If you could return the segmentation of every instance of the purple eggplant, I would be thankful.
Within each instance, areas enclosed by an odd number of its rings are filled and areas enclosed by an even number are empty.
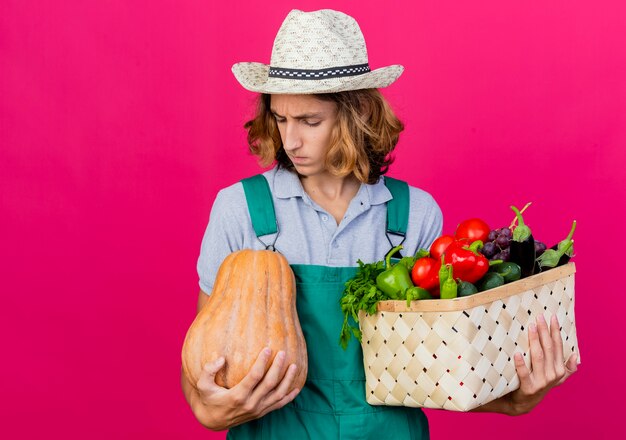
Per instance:
[[[518,224],[513,233],[509,248],[510,250],[510,256],[509,261],[517,264],[521,267],[522,278],[530,276],[535,273],[535,263],[536,257],[534,240],[530,228],[525,224],[521,212],[514,206],[510,206],[517,216]]]
[[[574,220],[570,231],[567,237],[547,250],[540,256],[537,259],[537,263],[541,269],[561,266],[568,263],[572,256],[574,248],[573,249],[574,240],[572,239],[576,226],[576,221]]]

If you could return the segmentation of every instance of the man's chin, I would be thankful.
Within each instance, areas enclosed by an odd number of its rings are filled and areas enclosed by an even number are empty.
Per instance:
[[[321,174],[323,170],[319,169],[316,167],[309,166],[297,165],[294,164],[294,169],[299,176],[305,177],[309,177]]]

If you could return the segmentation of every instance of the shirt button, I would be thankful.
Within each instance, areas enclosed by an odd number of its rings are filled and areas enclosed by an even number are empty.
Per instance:
[[[339,247],[339,243],[338,242],[334,242],[333,245],[333,246],[335,249]]]
[[[322,215],[322,219],[324,222],[328,221],[328,216],[326,215]]]

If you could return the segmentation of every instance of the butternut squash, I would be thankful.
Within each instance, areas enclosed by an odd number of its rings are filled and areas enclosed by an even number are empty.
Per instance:
[[[222,355],[225,359],[225,364],[215,377],[216,384],[230,389],[240,382],[249,371],[264,347],[270,347],[272,351],[271,360],[281,350],[286,352],[285,365],[297,364],[297,372],[291,388],[303,388],[306,379],[308,362],[306,344],[296,310],[296,295],[294,274],[285,258],[279,253],[266,250],[257,251],[246,249],[229,254],[218,270],[213,290],[208,300],[191,325],[185,339],[182,352],[183,370],[191,384],[196,386],[205,363],[215,361]],[[272,363],[268,361],[266,373]]]

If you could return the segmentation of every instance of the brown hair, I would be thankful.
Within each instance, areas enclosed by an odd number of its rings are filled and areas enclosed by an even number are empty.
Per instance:
[[[393,160],[390,154],[395,148],[404,125],[396,116],[387,101],[377,89],[365,89],[335,93],[314,95],[320,100],[331,101],[337,105],[337,123],[332,132],[331,143],[326,156],[326,167],[333,175],[346,176],[352,173],[363,183],[376,183],[381,175],[385,174]],[[275,161],[289,169],[293,169],[293,165],[283,148],[279,130],[270,109],[271,94],[260,94],[256,114],[253,119],[245,123],[244,127],[248,132],[247,138],[250,150],[253,154],[258,156],[261,164],[266,167]]]

